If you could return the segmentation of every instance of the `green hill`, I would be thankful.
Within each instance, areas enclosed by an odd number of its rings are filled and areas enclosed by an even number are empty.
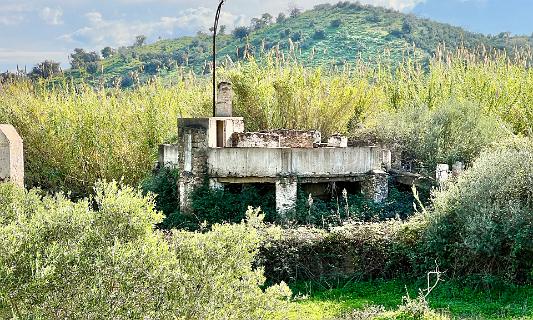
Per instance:
[[[431,56],[442,42],[449,48],[459,47],[497,49],[511,51],[531,46],[533,42],[533,37],[512,37],[505,33],[495,36],[490,36],[466,31],[460,28],[387,9],[347,2],[341,2],[335,5],[318,5],[314,9],[282,19],[272,19],[280,22],[263,21],[262,27],[255,29],[250,27],[246,30],[241,29],[240,37],[233,35],[219,35],[218,40],[218,61],[238,61],[248,55],[259,57],[265,52],[277,52],[281,57],[296,59],[304,65],[317,66],[327,66],[340,65],[360,59],[372,63],[379,59],[389,59],[393,62],[398,62],[407,56],[423,61]],[[97,68],[92,68],[92,73],[82,70],[72,69],[68,73],[76,78],[87,76],[90,79],[108,85],[119,85],[126,87],[137,81],[144,81],[155,74],[167,79],[184,70],[191,69],[200,74],[209,73],[211,56],[211,36],[200,33],[193,37],[184,37],[172,40],[161,40],[152,44],[122,48],[106,59],[102,60]]]

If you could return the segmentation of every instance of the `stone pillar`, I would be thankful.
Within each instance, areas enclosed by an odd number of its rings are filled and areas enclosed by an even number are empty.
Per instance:
[[[164,167],[173,169],[178,167],[179,163],[179,145],[165,144],[159,146],[159,156],[158,160],[159,168],[163,168]]]
[[[388,175],[385,171],[374,170],[370,176],[361,183],[361,191],[364,196],[372,200],[376,203],[382,203],[388,196],[389,189],[388,188]]]
[[[190,198],[193,191],[204,183],[207,173],[207,129],[199,128],[183,128],[180,135],[179,148],[180,159],[179,166],[180,175],[178,184],[180,199],[180,212],[187,214],[190,210],[191,200]]]
[[[231,83],[227,82],[221,82],[218,86],[218,93],[217,100],[215,108],[215,117],[232,117],[232,104],[233,94],[232,87]]]
[[[296,179],[291,177],[281,178],[276,182],[276,209],[278,214],[282,217],[288,213],[296,208],[297,196],[297,183]]]
[[[12,125],[4,124],[0,124],[0,182],[5,182],[9,181],[21,187],[24,187],[24,171],[23,148],[23,143],[22,139]]]

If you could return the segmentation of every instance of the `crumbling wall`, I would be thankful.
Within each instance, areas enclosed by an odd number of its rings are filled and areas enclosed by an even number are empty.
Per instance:
[[[240,133],[236,132],[231,135],[231,146],[235,148],[278,148],[281,146],[280,141],[280,135],[272,133],[250,132],[246,132]]]
[[[313,130],[311,131],[303,131],[295,130],[281,129],[279,130],[269,131],[277,134],[280,136],[280,146],[283,148],[313,148],[315,144],[320,143],[321,141],[321,132]]]
[[[343,136],[339,134],[335,134],[337,135],[333,135],[328,138],[327,146],[329,147],[346,148],[348,145],[348,141],[347,137]]]

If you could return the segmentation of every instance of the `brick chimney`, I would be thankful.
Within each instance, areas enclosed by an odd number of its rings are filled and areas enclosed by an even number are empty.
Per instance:
[[[231,83],[227,82],[221,82],[218,86],[218,93],[216,105],[215,110],[215,117],[232,117],[232,104],[233,92]]]

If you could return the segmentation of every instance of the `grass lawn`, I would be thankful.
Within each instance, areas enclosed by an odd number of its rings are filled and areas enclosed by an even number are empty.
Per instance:
[[[300,283],[292,286],[293,292],[302,294],[305,298],[299,299],[291,305],[289,319],[331,319],[349,310],[364,308],[371,305],[382,305],[388,310],[394,310],[401,304],[407,288],[411,297],[416,297],[418,289],[426,285],[422,282],[417,283],[396,280],[392,281],[381,281],[350,283],[331,289],[312,283]],[[431,308],[457,319],[533,319],[533,286],[515,287],[501,287],[497,289],[478,289],[454,283],[441,282],[428,298]]]

